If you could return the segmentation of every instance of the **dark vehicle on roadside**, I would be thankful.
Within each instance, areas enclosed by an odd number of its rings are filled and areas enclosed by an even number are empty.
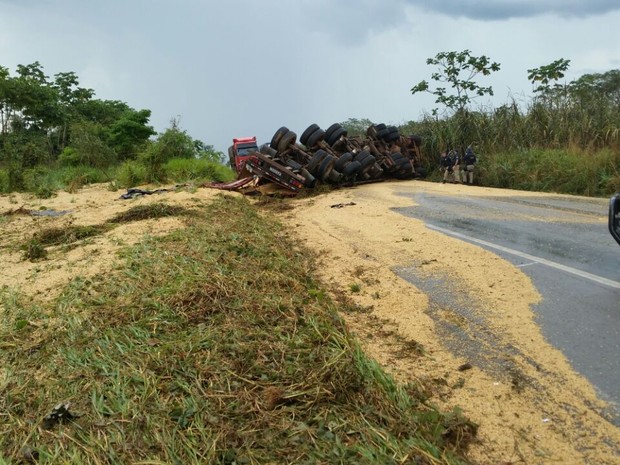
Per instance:
[[[611,234],[620,246],[620,193],[616,193],[615,195],[611,197],[609,205],[609,219],[608,224],[609,230]]]

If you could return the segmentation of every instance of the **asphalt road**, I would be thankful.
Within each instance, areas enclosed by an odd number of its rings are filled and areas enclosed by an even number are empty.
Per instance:
[[[515,197],[471,197],[465,193],[453,196],[425,193],[403,193],[404,196],[412,197],[418,206],[398,209],[402,214],[424,220],[428,227],[477,245],[493,252],[521,268],[531,279],[544,299],[533,309],[544,334],[548,341],[563,352],[576,371],[582,374],[598,389],[600,397],[610,402],[612,406],[606,414],[613,423],[620,426],[620,247],[609,234],[606,223],[608,203],[606,199],[593,199],[539,196]],[[439,302],[446,297],[441,295],[441,283],[415,282]],[[402,269],[401,276],[416,282],[415,276]]]

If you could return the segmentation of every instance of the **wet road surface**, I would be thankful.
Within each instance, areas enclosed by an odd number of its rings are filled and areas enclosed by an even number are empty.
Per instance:
[[[548,341],[563,352],[576,371],[585,376],[597,389],[601,398],[611,403],[611,409],[606,414],[616,426],[620,424],[620,248],[609,234],[606,223],[608,203],[606,199],[594,199],[555,197],[470,197],[466,194],[451,196],[422,192],[401,194],[412,198],[419,206],[396,209],[402,214],[423,220],[430,228],[480,246],[495,253],[519,267],[530,277],[543,298],[533,309],[544,334]],[[449,305],[466,318],[473,333],[485,331],[484,322],[475,321],[466,306],[445,302],[453,292],[445,292],[447,279],[430,280],[422,279],[411,270],[403,269],[396,272],[431,296],[431,305],[439,309]],[[512,347],[493,347],[493,337],[489,335],[485,338],[472,337],[469,345],[471,352],[485,352],[480,341],[486,341],[488,352],[510,354]],[[512,369],[504,360],[500,360],[508,372]],[[444,327],[438,329],[454,333],[454,328]]]

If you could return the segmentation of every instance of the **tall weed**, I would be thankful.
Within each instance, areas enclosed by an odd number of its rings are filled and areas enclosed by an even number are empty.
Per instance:
[[[533,149],[525,151],[510,151],[480,156],[479,177],[481,183],[489,186],[534,191],[544,191],[593,196],[608,196],[620,188],[620,175],[617,168],[620,161],[620,153],[608,149],[591,152],[580,150],[558,149]]]
[[[0,169],[0,193],[8,193],[11,191],[10,178],[8,170],[2,169]]]
[[[230,168],[221,164],[211,161],[203,159],[174,158],[168,161],[162,168],[166,178],[170,181],[182,182],[192,180],[201,180],[222,182],[234,179],[234,173]]]
[[[121,187],[132,187],[137,185],[144,184],[148,182],[147,170],[145,166],[137,162],[138,161],[129,160],[120,165],[117,169],[116,176],[117,185]]]

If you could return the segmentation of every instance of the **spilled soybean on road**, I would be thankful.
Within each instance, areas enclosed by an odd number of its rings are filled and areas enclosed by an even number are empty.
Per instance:
[[[618,410],[620,401],[620,249],[607,230],[607,200],[578,197],[563,197],[527,195],[518,196],[469,196],[465,187],[456,195],[434,195],[430,193],[410,193],[418,207],[399,209],[403,214],[422,219],[432,229],[490,250],[514,264],[530,277],[543,298],[533,309],[547,339],[564,353],[573,367],[595,385],[604,399],[616,405],[607,410],[615,424],[620,425]]]
[[[486,464],[520,461],[531,463],[618,463],[620,436],[614,404],[617,399],[618,332],[620,265],[616,266],[620,250],[606,230],[606,199],[591,199],[415,181],[388,182],[335,191],[320,197],[295,200],[296,208],[283,218],[295,236],[318,253],[322,278],[332,285],[335,295],[345,295],[359,305],[359,313],[343,315],[366,349],[397,378],[427,391],[431,400],[445,407],[460,406],[479,426],[480,443],[472,451],[472,458]]]

